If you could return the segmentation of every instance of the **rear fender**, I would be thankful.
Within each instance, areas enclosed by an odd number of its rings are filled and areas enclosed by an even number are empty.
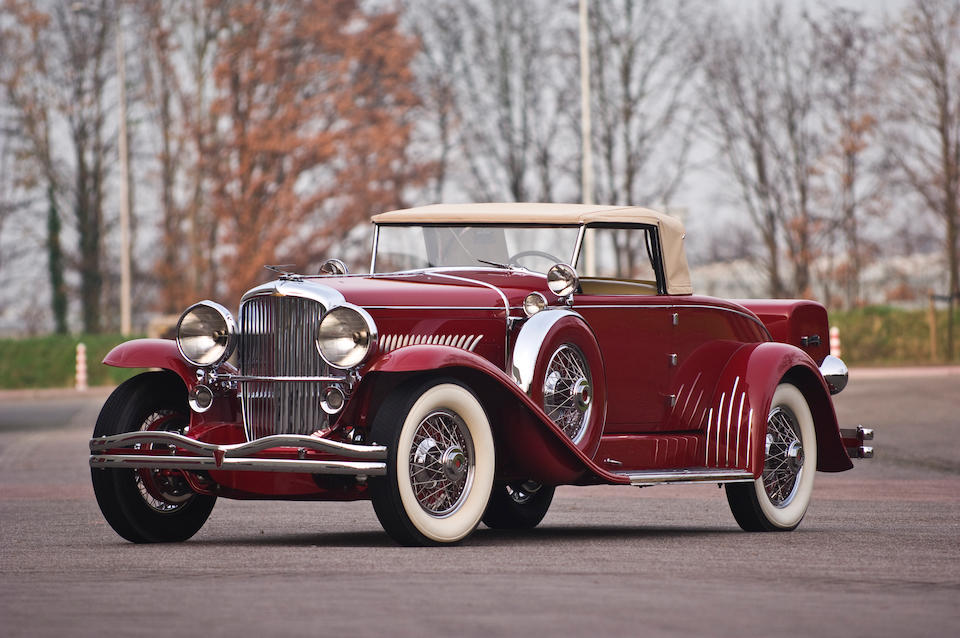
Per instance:
[[[817,470],[829,472],[846,471],[853,466],[844,448],[829,392],[814,361],[804,352],[788,344],[768,342],[743,346],[732,355],[720,376],[713,400],[707,414],[705,440],[705,457],[708,467],[743,467],[743,462],[755,477],[759,477],[763,467],[767,417],[776,387],[781,382],[792,382],[804,395],[811,410],[817,434]]]
[[[483,357],[457,348],[432,345],[406,346],[382,356],[369,367],[360,384],[372,396],[383,396],[381,388],[392,387],[415,376],[433,375],[459,380],[475,392],[483,405],[491,422],[497,450],[497,474],[499,479],[532,479],[549,484],[576,483],[592,473],[610,482],[626,482],[622,477],[611,475],[597,466],[563,434],[534,401],[507,375]]]

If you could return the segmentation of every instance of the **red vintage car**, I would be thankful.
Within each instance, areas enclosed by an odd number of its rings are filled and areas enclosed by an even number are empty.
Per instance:
[[[482,522],[491,528],[532,528],[542,521],[558,485],[607,484],[633,486],[705,482],[723,484],[734,517],[745,531],[793,530],[802,519],[810,501],[815,471],[838,472],[852,468],[851,458],[869,458],[872,430],[840,430],[830,396],[847,384],[847,367],[828,353],[826,309],[802,300],[731,301],[693,295],[680,221],[644,208],[545,204],[432,205],[376,215],[371,273],[349,274],[339,260],[328,260],[316,275],[286,273],[243,294],[237,315],[211,300],[197,303],[182,313],[174,340],[135,340],[116,347],[103,362],[112,366],[161,369],[136,376],[119,386],[105,403],[90,442],[93,487],[104,517],[120,536],[134,542],[183,541],[199,531],[217,499],[370,500],[386,532],[402,545],[425,545],[461,542]]]

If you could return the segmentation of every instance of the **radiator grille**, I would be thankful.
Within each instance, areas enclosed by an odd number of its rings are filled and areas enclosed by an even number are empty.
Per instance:
[[[247,300],[240,309],[239,365],[242,376],[275,377],[313,377],[330,375],[330,370],[317,353],[315,341],[323,306],[315,300],[293,296],[258,296]],[[240,395],[245,429],[248,441],[275,434],[308,434],[326,427],[330,417],[320,408],[320,392],[324,385],[317,381],[287,381],[257,380],[240,382]]]

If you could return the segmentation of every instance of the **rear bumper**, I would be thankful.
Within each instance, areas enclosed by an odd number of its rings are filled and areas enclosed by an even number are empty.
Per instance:
[[[361,445],[342,443],[307,435],[275,435],[240,444],[220,445],[205,443],[172,432],[154,431],[142,431],[90,439],[90,468],[124,468],[282,472],[362,476],[382,476],[386,474],[387,447],[378,445]]]
[[[842,440],[848,454],[851,459],[869,459],[874,457],[874,450],[872,446],[863,445],[864,441],[872,441],[874,438],[874,430],[870,428],[864,428],[862,425],[855,428],[841,428],[840,432]]]

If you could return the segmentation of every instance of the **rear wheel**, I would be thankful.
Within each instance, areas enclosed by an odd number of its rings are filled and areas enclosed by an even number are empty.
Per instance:
[[[761,476],[752,483],[732,483],[725,486],[729,505],[739,525],[746,531],[789,531],[795,529],[806,513],[812,492],[817,460],[816,447],[816,435],[811,412],[805,398],[797,387],[789,383],[782,383],[775,390],[767,423],[764,466]]]
[[[502,483],[495,485],[486,511],[482,519],[486,526],[495,529],[532,529],[540,523],[550,507],[555,490],[554,486],[545,486],[533,481]]]
[[[105,519],[121,537],[136,543],[185,541],[190,538],[203,526],[214,506],[217,497],[195,494],[179,471],[171,470],[93,468],[91,474],[95,496]],[[94,438],[141,430],[181,432],[189,422],[186,392],[181,381],[170,372],[148,372],[132,378],[120,385],[106,401],[95,426]]]
[[[371,439],[388,447],[387,475],[370,480],[370,495],[377,517],[388,534],[402,545],[438,545],[460,541],[473,532],[485,511],[491,492],[495,467],[494,446],[490,425],[482,405],[470,390],[454,381],[433,380],[413,386],[402,386],[392,393],[379,408],[371,429]]]

